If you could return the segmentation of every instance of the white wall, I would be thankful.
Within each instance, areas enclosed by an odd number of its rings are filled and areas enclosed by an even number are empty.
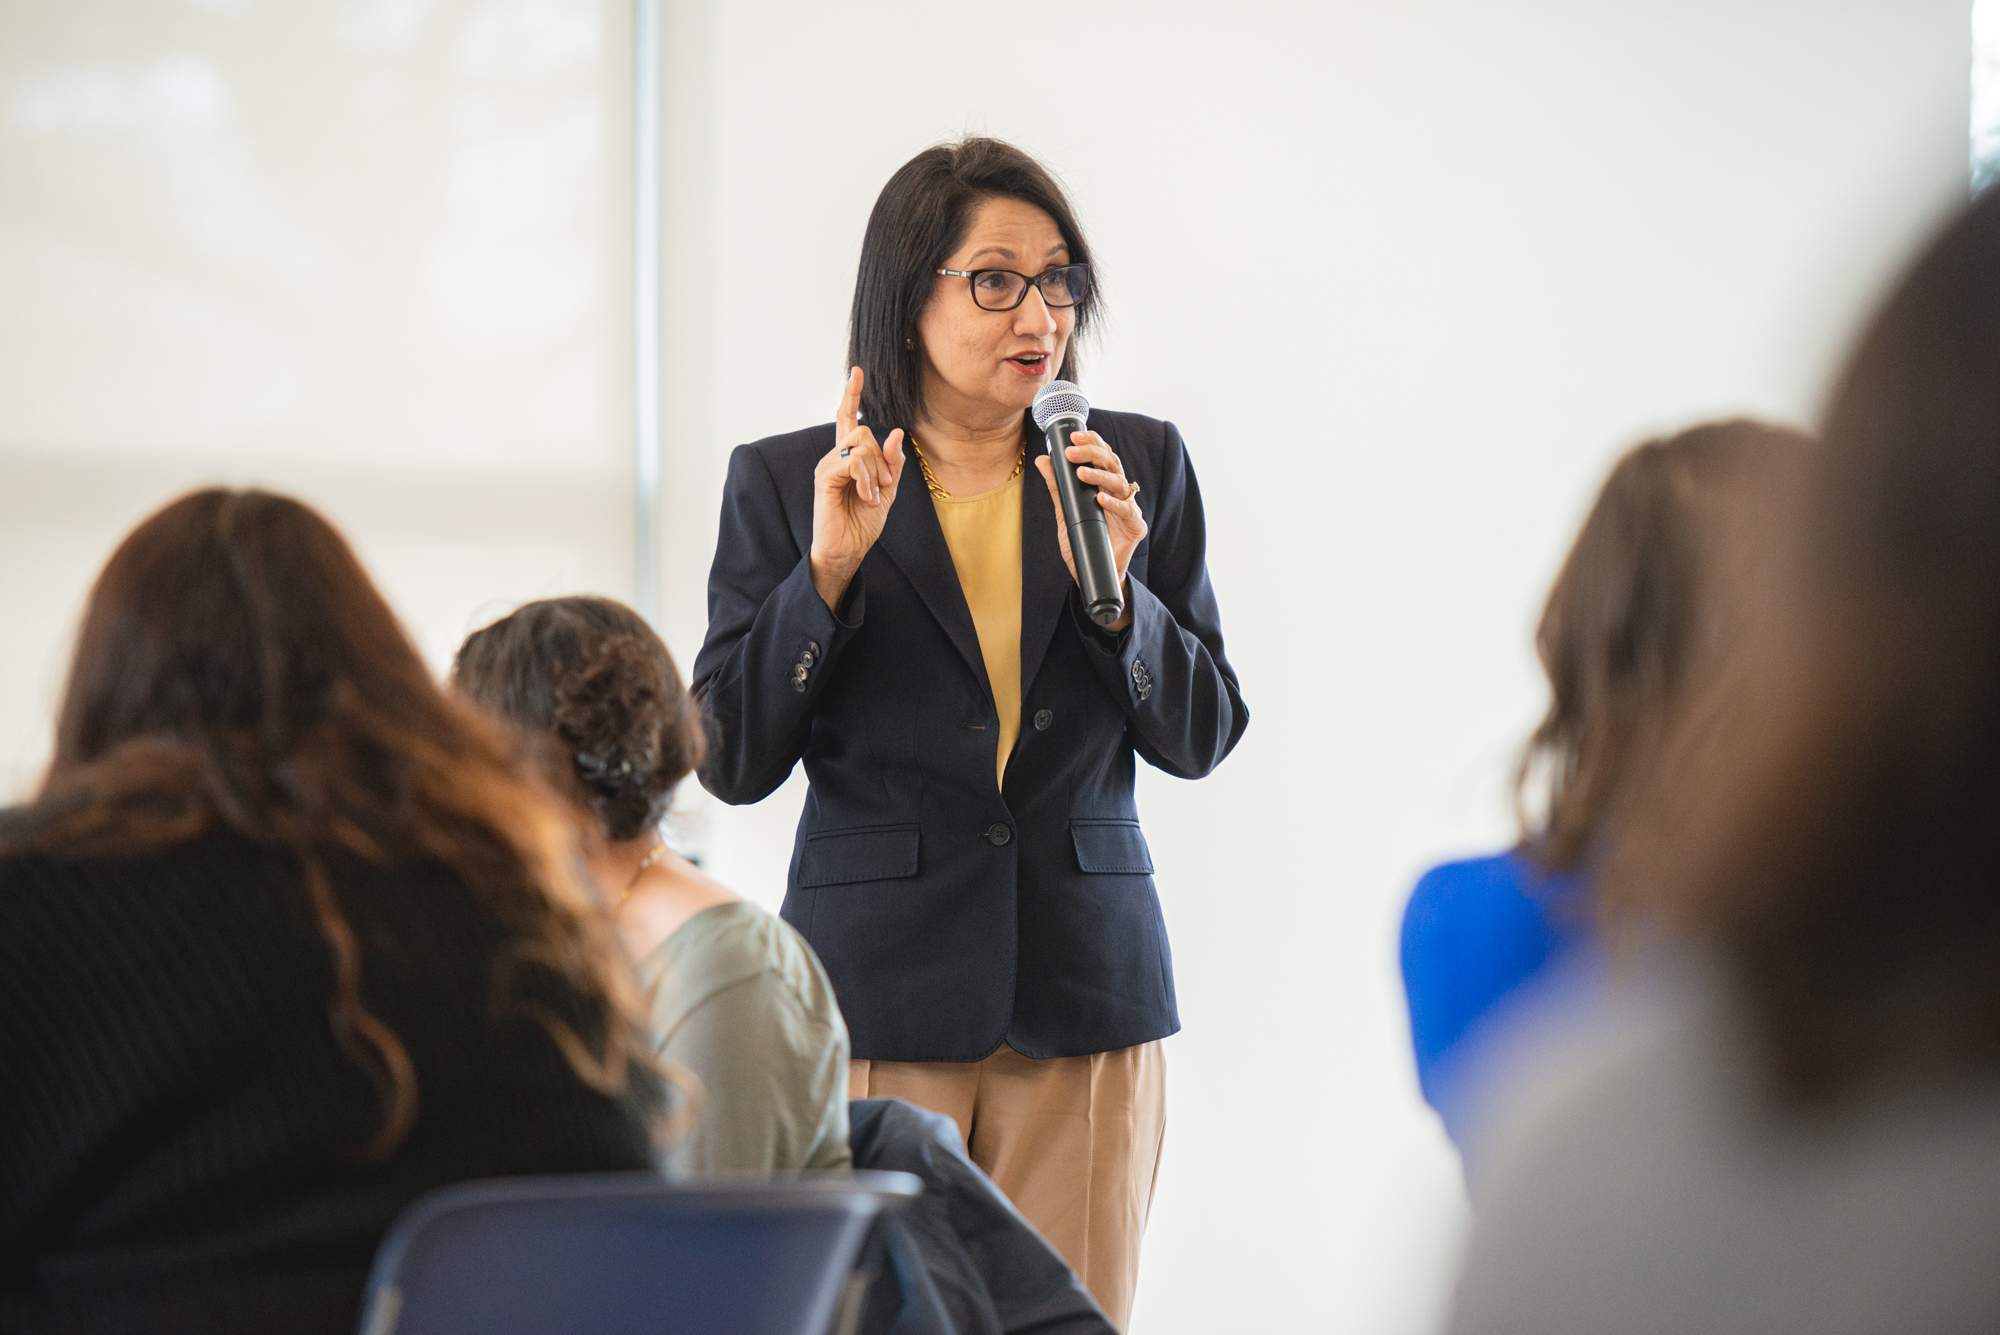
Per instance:
[[[832,416],[855,258],[869,205],[892,170],[925,143],[970,130],[1006,136],[1044,157],[1071,185],[1100,259],[1112,320],[1083,377],[1095,402],[1175,419],[1189,440],[1209,504],[1212,567],[1252,718],[1247,738],[1218,774],[1195,785],[1147,774],[1140,794],[1174,943],[1186,1031],[1170,1044],[1172,1115],[1134,1328],[1145,1335],[1232,1330],[1418,1331],[1432,1323],[1463,1218],[1454,1162],[1413,1090],[1392,949],[1401,896],[1426,862],[1507,840],[1503,775],[1542,698],[1528,635],[1545,584],[1609,458],[1641,434],[1725,411],[1808,419],[1828,365],[1885,269],[1965,186],[1968,43],[1965,0],[1670,0],[1262,4],[1085,3],[1038,15],[934,4],[676,0],[669,4],[668,631],[689,660],[703,627],[701,589],[728,447]],[[801,790],[797,781],[756,809],[700,811],[714,868],[767,902],[779,895]],[[1045,72],[1065,52],[1074,75]]]
[[[1643,432],[1730,410],[1807,417],[1826,367],[1883,271],[1964,184],[1967,50],[1966,0],[1376,0],[1372,4],[1107,0],[1042,13],[934,3],[667,0],[666,630],[686,663],[701,639],[703,583],[728,447],[831,416],[859,234],[880,183],[920,146],[970,129],[1008,136],[1041,155],[1071,183],[1100,256],[1113,319],[1084,376],[1099,403],[1174,418],[1189,438],[1210,506],[1212,565],[1254,720],[1237,755],[1199,785],[1145,776],[1141,797],[1176,950],[1186,1032],[1170,1044],[1172,1118],[1135,1325],[1145,1335],[1242,1329],[1416,1332],[1432,1323],[1463,1217],[1453,1159],[1413,1093],[1392,955],[1400,896],[1427,861],[1505,840],[1505,762],[1541,700],[1527,639],[1540,591],[1611,453]],[[578,587],[629,596],[625,131],[629,28],[625,0],[0,0],[0,798],[22,791],[41,761],[57,677],[81,593],[116,537],[158,501],[202,480],[259,480],[302,492],[346,526],[436,662],[488,610]],[[796,783],[757,809],[731,810],[689,795],[689,826],[727,880],[775,903],[800,793]]]

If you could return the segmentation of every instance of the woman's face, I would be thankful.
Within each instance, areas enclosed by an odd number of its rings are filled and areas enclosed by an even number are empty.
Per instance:
[[[923,355],[927,412],[933,419],[972,420],[1017,414],[1030,406],[1036,393],[1058,374],[1075,321],[1075,308],[1051,308],[1032,284],[1023,302],[1012,311],[988,311],[975,303],[967,278],[942,277],[917,325],[918,346]],[[1053,219],[1038,207],[1012,198],[990,198],[978,204],[965,240],[941,267],[957,270],[1009,269],[1033,278],[1049,268],[1070,263],[1069,251]]]

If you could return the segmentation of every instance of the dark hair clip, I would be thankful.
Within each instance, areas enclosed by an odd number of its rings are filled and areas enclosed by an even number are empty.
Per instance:
[[[580,773],[587,778],[598,782],[615,781],[629,777],[633,769],[629,760],[623,758],[614,766],[608,758],[587,752],[578,752],[575,756],[575,762]]]

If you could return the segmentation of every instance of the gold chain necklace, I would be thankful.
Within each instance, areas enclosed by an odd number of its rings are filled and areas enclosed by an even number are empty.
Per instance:
[[[629,883],[613,907],[614,915],[622,909],[633,893],[646,870],[661,860],[668,850],[668,846],[662,837],[637,866]]]
[[[921,472],[928,490],[933,497],[947,500],[956,499],[938,483],[920,446],[912,439],[911,444],[919,463]],[[1022,476],[1025,465],[1025,442],[1020,448],[1020,453],[1015,467],[1003,486]]]

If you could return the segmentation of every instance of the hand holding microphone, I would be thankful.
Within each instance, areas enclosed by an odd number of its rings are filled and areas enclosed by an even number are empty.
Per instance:
[[[1120,458],[1094,433],[1084,429],[1089,403],[1074,383],[1056,379],[1037,393],[1032,410],[1035,422],[1044,431],[1048,452],[1034,461],[1048,486],[1056,509],[1061,550],[1092,620],[1109,630],[1122,630],[1130,621],[1124,598],[1125,578],[1132,554],[1148,530],[1137,502],[1138,485],[1125,478]]]

